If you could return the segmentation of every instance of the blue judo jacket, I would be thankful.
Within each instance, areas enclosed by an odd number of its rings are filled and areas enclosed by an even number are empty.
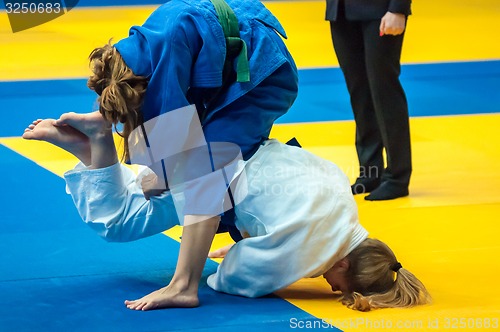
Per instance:
[[[189,98],[189,89],[208,89],[222,86],[222,74],[226,52],[225,37],[212,3],[208,0],[195,1],[181,0],[170,0],[154,11],[142,26],[135,26],[130,29],[129,36],[114,45],[135,74],[147,77],[149,81],[142,110],[145,122],[159,115],[198,102]],[[238,19],[241,39],[247,44],[250,73],[250,81],[242,83],[234,82],[220,94],[207,110],[207,114],[203,121],[203,131],[208,142],[229,142],[237,144],[241,149],[244,159],[248,159],[268,137],[274,121],[289,110],[297,95],[298,83],[296,66],[281,37],[286,38],[285,31],[279,22],[261,2],[256,0],[226,0]]]

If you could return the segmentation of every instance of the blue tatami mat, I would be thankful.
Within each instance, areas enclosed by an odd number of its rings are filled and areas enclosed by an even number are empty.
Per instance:
[[[166,331],[185,330],[208,331],[254,331],[271,330],[276,331],[289,330],[290,319],[295,318],[305,322],[317,319],[278,297],[270,296],[258,299],[250,299],[218,293],[207,287],[205,283],[206,277],[215,271],[217,264],[209,260],[205,269],[200,293],[201,307],[192,309],[173,309],[144,312],[131,311],[125,308],[123,301],[140,297],[167,284],[174,272],[179,244],[166,236],[160,235],[129,243],[108,243],[101,239],[80,220],[69,195],[65,193],[64,181],[31,161],[0,145],[0,172],[4,175],[0,193],[2,204],[0,215],[0,251],[1,255],[0,292],[3,303],[0,307],[0,331]]]
[[[497,90],[500,85],[500,61],[403,65],[401,79],[407,94],[411,116],[457,115],[462,114],[491,113],[500,112],[500,95]],[[27,125],[37,118],[58,117],[61,113],[69,111],[84,113],[92,111],[95,103],[96,95],[86,87],[86,79],[73,79],[67,80],[33,81],[8,81],[0,82],[0,99],[2,103],[0,114],[6,116],[14,115],[13,120],[0,122],[0,137],[20,136]],[[352,112],[350,108],[349,98],[340,68],[304,69],[299,71],[300,89],[298,98],[290,111],[276,123],[289,123],[342,120],[352,120]],[[53,91],[59,91],[56,95]]]
[[[500,61],[482,61],[480,62],[468,62],[402,65],[401,74],[401,81],[407,96],[409,107],[410,116],[424,116],[455,115],[500,112],[500,94],[497,89],[500,85]],[[300,71],[300,88],[298,98],[290,111],[276,122],[279,123],[293,123],[323,121],[348,120],[353,120],[352,111],[350,107],[349,98],[342,73],[339,68],[321,68]]]

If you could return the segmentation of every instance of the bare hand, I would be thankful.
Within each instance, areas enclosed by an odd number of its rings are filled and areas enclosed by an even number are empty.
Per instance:
[[[405,29],[406,22],[406,18],[404,14],[387,12],[381,19],[380,30],[380,36],[387,35],[399,35],[403,33]]]

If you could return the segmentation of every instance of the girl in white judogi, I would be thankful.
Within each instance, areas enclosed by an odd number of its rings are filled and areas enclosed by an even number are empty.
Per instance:
[[[357,210],[347,178],[337,166],[300,148],[286,145],[273,139],[264,142],[253,156],[239,165],[245,172],[245,179],[235,187],[235,225],[245,238],[232,246],[215,274],[208,277],[208,285],[216,291],[250,297],[257,297],[271,293],[305,277],[324,276],[334,291],[342,291],[344,303],[354,309],[366,311],[374,308],[411,306],[429,302],[429,296],[423,284],[411,273],[402,267],[389,247],[380,241],[368,238],[368,232],[359,224]],[[109,241],[131,241],[155,234],[180,224],[170,190],[153,194],[140,185],[147,186],[148,176],[141,181],[132,171],[118,162],[110,124],[98,112],[87,114],[66,113],[57,120],[37,120],[26,129],[23,138],[50,142],[74,154],[82,162],[65,174],[67,187],[83,220],[102,237]],[[213,228],[203,243],[193,243],[183,238],[176,272],[169,285],[138,300],[125,302],[128,308],[139,310],[170,307],[191,307],[199,305],[198,284],[213,235]],[[201,232],[208,226],[201,222],[184,228],[196,227]],[[189,284],[193,275],[197,282]]]

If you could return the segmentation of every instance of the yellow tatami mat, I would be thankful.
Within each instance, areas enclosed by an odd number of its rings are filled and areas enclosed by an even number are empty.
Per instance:
[[[136,6],[128,8],[116,7],[86,8],[76,7],[67,14],[47,23],[31,29],[13,34],[6,14],[0,16],[0,80],[82,77],[89,75],[87,57],[91,50],[106,43],[111,37],[116,41],[126,36],[131,25],[141,25],[156,6]],[[500,58],[500,44],[496,43],[500,10],[497,0],[458,1],[454,0],[419,0],[413,2],[413,14],[410,18],[407,31],[402,62],[407,63],[455,61],[465,61]],[[325,1],[279,1],[277,2],[265,2],[266,6],[279,18],[286,30],[289,37],[287,44],[299,67],[320,67],[337,65],[330,37],[329,25],[325,20]]]
[[[437,326],[443,330],[466,323],[468,327],[498,323],[500,316],[500,291],[496,278],[500,271],[500,243],[498,239],[498,216],[500,212],[500,184],[498,143],[500,139],[500,114],[467,116],[420,118],[411,118],[413,146],[414,172],[409,197],[385,202],[369,202],[356,195],[361,221],[373,236],[386,242],[393,248],[403,265],[418,276],[426,284],[434,299],[434,304],[410,309],[387,309],[364,313],[349,310],[334,300],[329,287],[322,278],[301,280],[278,294],[302,309],[342,329],[363,331],[373,329],[400,330],[402,326],[417,330],[427,331]],[[295,125],[277,125],[272,136],[284,141],[295,135],[306,149],[336,163],[353,179],[356,175],[355,151],[352,142],[353,122],[333,122]],[[27,141],[17,138],[0,139],[4,145],[35,161],[41,166],[59,175],[75,164],[75,159],[46,143]],[[214,247],[218,247],[230,241],[226,235],[215,240]],[[167,234],[179,240],[180,229],[174,229]]]

